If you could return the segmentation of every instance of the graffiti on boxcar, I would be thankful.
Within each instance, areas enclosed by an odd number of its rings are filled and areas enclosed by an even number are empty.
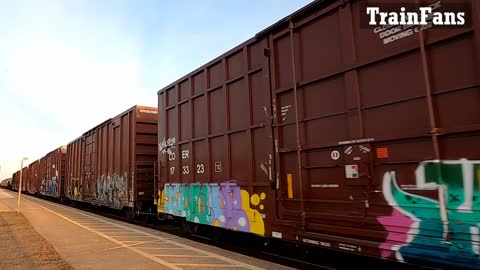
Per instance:
[[[134,195],[133,184],[132,184],[129,191],[129,200],[128,205],[129,207],[133,207],[134,205]],[[135,183],[134,175],[130,176],[132,177],[132,183]]]
[[[169,154],[175,153],[172,151],[175,149],[176,139],[174,136],[173,138],[163,139],[163,140],[159,145],[159,149],[162,155],[166,153]]]
[[[127,174],[125,171],[124,176],[121,176],[116,174],[104,176],[106,175],[102,175],[96,182],[96,199],[104,202],[113,207],[120,208],[124,206],[128,205],[129,196],[128,187]]]
[[[40,193],[46,192],[45,191],[45,187],[44,189],[45,183],[45,178],[41,178],[40,180],[40,184],[39,189]]]
[[[264,209],[262,202],[266,197],[266,193],[254,194],[250,195],[247,191],[240,188],[237,184],[230,182],[225,182],[218,184],[192,184],[188,185],[176,183],[170,183],[165,185],[164,190],[159,192],[160,200],[158,207],[159,212],[185,217],[187,221],[220,227],[233,230],[253,233],[264,236],[265,230],[262,214],[258,211]]]
[[[79,188],[81,183],[83,182],[81,178],[74,178],[72,177],[70,182],[70,186],[68,190],[68,194],[71,196],[73,196],[73,199],[77,200],[81,199],[81,194]]]
[[[59,196],[58,187],[59,183],[58,178],[59,180],[59,173],[56,169],[55,174],[55,175],[48,179],[42,178],[40,181],[40,193],[52,196]]]
[[[56,194],[57,188],[57,177],[52,177],[54,178],[49,179],[46,184],[46,188],[48,193],[52,194]]]
[[[389,233],[386,242],[379,247],[387,251],[382,252],[382,256],[388,257],[394,254],[398,260],[417,263],[422,262],[431,258],[455,261],[455,258],[462,257],[462,265],[480,265],[480,161],[471,161],[463,159],[452,161],[427,161],[420,163],[415,172],[417,190],[429,190],[436,191],[437,197],[433,199],[404,191],[397,185],[395,172],[386,172],[383,179],[383,191],[385,199],[393,208],[392,216],[380,217],[379,221]]]
[[[57,177],[53,177],[53,178],[47,180],[43,178],[41,181],[41,187],[40,185],[41,191],[42,193],[50,195],[57,195]]]

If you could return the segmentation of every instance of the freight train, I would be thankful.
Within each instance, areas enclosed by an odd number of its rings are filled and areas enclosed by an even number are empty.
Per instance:
[[[155,190],[154,169],[157,159],[157,108],[136,105],[115,117],[107,120],[87,131],[73,141],[50,152],[40,159],[22,169],[22,191],[31,194],[65,200],[80,202],[122,210],[131,215],[139,214],[143,211],[156,214],[155,199],[153,195]],[[12,189],[17,191],[19,186],[20,172],[15,172],[12,178]]]
[[[0,183],[0,187],[7,188],[11,188],[11,181],[12,179],[10,178],[9,178],[2,180]]]
[[[146,213],[156,214],[155,199],[154,194],[155,190],[154,171],[157,158],[157,108],[141,106],[134,106],[121,114],[98,125],[67,145],[67,155],[66,159],[68,171],[65,183],[65,197],[70,200],[86,202],[116,209],[127,210],[132,216],[141,212]]]
[[[238,46],[158,91],[158,109],[136,106],[92,129],[54,153],[54,161],[41,160],[23,173],[29,179],[22,190],[125,210],[135,215],[148,213],[179,220],[190,226],[201,224],[285,241],[431,267],[470,269],[480,269],[480,1],[416,1],[417,5],[430,4],[438,11],[448,11],[449,7],[466,8],[466,25],[454,27],[422,26],[387,27],[370,27],[361,22],[368,1],[318,0],[274,24]],[[18,188],[19,171],[12,176],[12,188]],[[396,1],[407,5],[415,1]]]

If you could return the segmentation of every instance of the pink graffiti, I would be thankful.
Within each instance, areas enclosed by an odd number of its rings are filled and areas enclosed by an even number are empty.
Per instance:
[[[381,256],[385,258],[392,256],[395,251],[395,246],[401,246],[408,242],[408,232],[414,222],[411,218],[403,214],[399,210],[394,209],[391,216],[382,216],[377,219],[379,223],[383,225],[388,233],[386,241],[379,246],[381,250]]]

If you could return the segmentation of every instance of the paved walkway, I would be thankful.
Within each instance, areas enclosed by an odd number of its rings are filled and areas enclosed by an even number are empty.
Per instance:
[[[62,257],[76,269],[180,269],[193,269],[197,270],[210,269],[250,269],[254,270],[267,269],[291,269],[283,266],[227,251],[158,231],[110,219],[62,205],[38,199],[30,196],[22,195],[21,211],[30,221],[33,227],[46,239],[51,243]],[[0,204],[12,210],[16,209],[16,194],[10,191],[0,190]]]
[[[7,212],[12,211],[14,210],[8,207],[4,204],[1,201],[1,199],[12,199],[16,198],[3,189],[0,189],[0,208],[0,212]]]

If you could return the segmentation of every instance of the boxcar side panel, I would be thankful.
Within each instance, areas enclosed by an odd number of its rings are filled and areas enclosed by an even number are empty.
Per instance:
[[[160,187],[162,199],[158,206],[158,212],[183,217],[188,221],[263,235],[266,229],[264,220],[267,215],[274,215],[272,186],[274,181],[272,128],[271,130],[272,110],[269,84],[268,45],[267,37],[248,41],[213,61],[169,88],[159,93],[159,133]]]
[[[75,141],[69,144],[67,154],[68,169],[67,186],[67,196],[90,203],[117,209],[130,208],[136,207],[138,210],[147,205],[153,206],[154,200],[154,164],[157,159],[157,113],[157,109],[143,106],[135,106],[113,118],[106,121],[88,131]]]
[[[65,195],[68,199],[73,200],[83,200],[82,193],[83,187],[84,171],[83,167],[84,159],[83,157],[84,149],[83,147],[84,143],[83,137],[80,137],[75,140],[69,143],[67,146],[66,164],[67,168],[66,187]]]
[[[46,194],[45,193],[46,187],[45,189],[45,184],[47,181],[47,170],[46,159],[47,155],[46,155],[39,159],[39,169],[38,167],[39,175],[39,181],[38,192],[42,195]]]
[[[274,124],[275,136],[279,149],[275,162],[279,178],[278,221],[274,222],[274,231],[285,232],[283,236],[292,240],[298,237],[300,241],[393,259],[400,258],[407,262],[434,265],[448,264],[453,266],[474,268],[480,266],[476,241],[480,214],[476,198],[479,173],[480,127],[480,83],[478,55],[479,49],[479,14],[477,1],[470,2],[473,7],[473,24],[467,27],[439,29],[435,27],[423,30],[412,28],[412,34],[399,39],[388,39],[388,34],[382,30],[360,26],[360,0],[343,3],[331,1],[320,9],[310,11],[275,30],[270,35],[273,54],[271,60],[273,105],[277,108]],[[466,247],[457,254],[449,252],[451,244]],[[287,228],[283,220],[294,221],[297,226]],[[453,1],[441,1],[445,6]]]
[[[67,146],[63,146],[48,153],[45,157],[40,160],[40,168],[43,172],[40,173],[41,177],[40,190],[40,194],[47,196],[58,198],[63,198],[65,195],[65,164]]]
[[[30,194],[30,190],[33,168],[33,162],[28,165],[26,173],[28,174],[28,177],[24,177],[23,181],[25,181],[25,192],[28,194]]]
[[[108,125],[111,122],[106,122],[108,123],[103,123],[99,126],[85,133],[82,138],[83,142],[83,155],[79,157],[82,161],[82,165],[81,167],[83,175],[82,189],[81,191],[83,200],[88,201],[94,200],[100,195],[97,192],[97,181],[96,169],[98,165],[97,162],[98,160],[96,155],[97,155],[98,138],[100,130],[104,129],[108,129]]]
[[[29,175],[30,173],[29,181],[27,185],[27,192],[30,194],[37,194],[39,191],[39,176],[40,178],[39,171],[39,160],[37,160],[35,161],[29,165]]]
[[[27,192],[27,184],[28,184],[30,179],[29,166],[25,166],[22,170],[21,179],[22,184],[21,185],[21,191],[23,192]]]
[[[146,205],[153,205],[154,199],[153,188],[154,178],[154,165],[156,158],[157,108],[135,106],[117,116],[107,123],[95,129],[95,139],[97,143],[95,147],[95,158],[90,160],[96,160],[96,172],[94,176],[95,190],[94,203],[103,204],[113,208],[135,207],[139,210]]]
[[[12,174],[12,183],[11,181],[12,190],[17,191],[18,191],[19,179],[19,171],[18,171]]]

